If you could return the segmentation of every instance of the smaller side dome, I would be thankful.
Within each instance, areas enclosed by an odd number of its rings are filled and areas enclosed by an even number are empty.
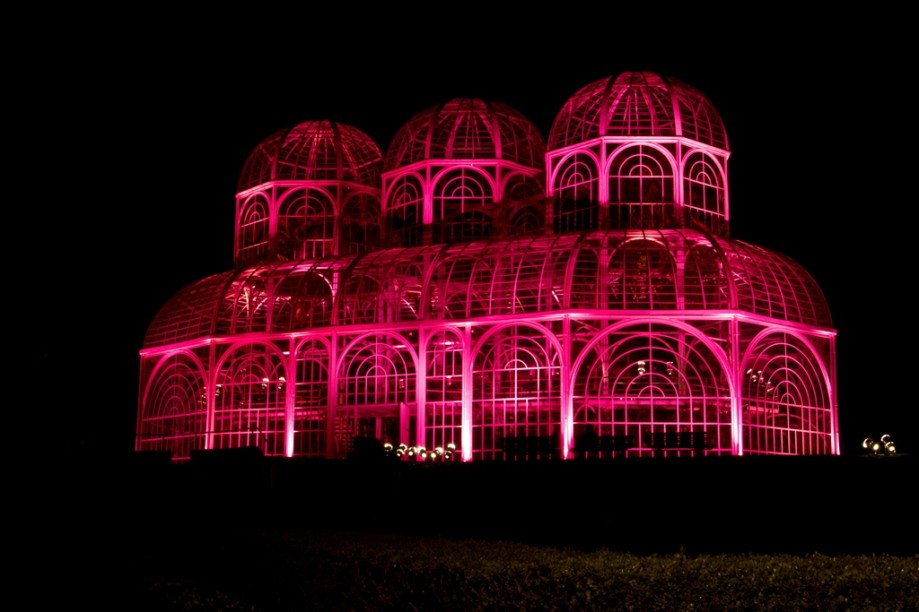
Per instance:
[[[557,115],[550,131],[548,146],[551,151],[604,136],[647,137],[684,137],[726,150],[728,146],[727,135],[721,118],[710,101],[697,90],[675,78],[660,76],[652,72],[624,72],[616,77],[607,77],[586,85],[569,98]]]
[[[327,120],[304,122],[290,129],[279,131],[262,141],[249,156],[243,167],[238,184],[238,193],[269,181],[288,180],[332,180],[347,181],[378,188],[382,163],[382,154],[378,145],[365,133],[348,125]]]
[[[545,143],[543,136],[531,121],[511,106],[498,102],[488,102],[475,98],[455,98],[441,105],[430,107],[418,113],[398,130],[387,151],[383,170],[388,171],[430,159],[498,159],[510,161],[530,167],[541,168],[544,163]]]

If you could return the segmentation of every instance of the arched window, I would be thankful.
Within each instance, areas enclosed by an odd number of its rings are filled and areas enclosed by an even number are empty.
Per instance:
[[[617,152],[611,161],[609,173],[609,192],[610,226],[614,228],[657,228],[674,226],[674,175],[671,164],[663,153],[656,148],[642,145],[627,147]]]
[[[205,448],[207,400],[204,373],[196,362],[186,354],[176,354],[164,358],[150,386],[143,405],[137,449],[144,451],[169,451],[173,461],[190,460],[191,451]]]
[[[553,223],[555,233],[596,229],[598,221],[598,188],[596,163],[591,157],[581,154],[576,154],[564,161],[563,167],[559,169],[556,181],[556,199]]]
[[[492,221],[487,206],[493,199],[490,187],[485,179],[480,173],[468,168],[462,168],[446,173],[439,181],[434,190],[434,229],[433,240],[438,243],[459,241],[489,236],[492,232]]]
[[[745,452],[751,454],[785,454],[792,455],[829,454],[833,453],[832,434],[832,414],[830,398],[818,359],[805,344],[790,334],[776,333],[764,337],[749,349],[743,368],[742,410]]]
[[[298,190],[287,196],[280,206],[278,218],[278,254],[288,259],[320,258],[334,254],[335,211],[333,203],[327,194],[314,190]]]
[[[236,348],[222,360],[222,365],[217,373],[216,381],[213,444],[214,449],[256,446],[267,456],[282,456],[285,450],[286,400],[286,373],[280,351],[272,345],[247,344]]]
[[[422,186],[415,177],[406,176],[399,179],[394,185],[388,196],[387,207],[387,214],[392,245],[411,246],[417,246],[421,244],[423,219],[424,193]]]
[[[252,262],[260,260],[267,256],[268,252],[269,225],[270,219],[270,206],[263,193],[258,193],[251,196],[240,208],[237,229],[237,259],[244,262]]]
[[[650,432],[696,431],[705,433],[711,452],[731,454],[731,396],[726,374],[715,355],[694,334],[663,324],[640,324],[597,335],[574,374],[573,399],[575,436],[589,425],[600,436],[631,436],[633,446],[629,453],[653,453],[646,443],[646,434]]]
[[[527,326],[513,326],[501,330],[488,338],[473,360],[473,442],[472,457],[480,459],[502,458],[513,447],[513,452],[526,451],[530,458],[545,459],[544,455],[558,452],[560,437],[560,356],[546,333]]]
[[[429,340],[426,352],[427,362],[425,410],[425,446],[428,450],[453,444],[459,449],[461,445],[463,373],[463,341],[458,335],[443,331],[435,334]]]
[[[329,359],[328,350],[324,344],[315,340],[305,341],[296,351],[296,381],[294,407],[293,456],[302,456],[321,457],[325,455],[326,449],[329,389]]]
[[[403,431],[414,437],[414,430],[408,422],[403,423],[402,418],[414,413],[417,385],[414,361],[407,349],[408,341],[404,338],[379,334],[361,339],[343,355],[339,377],[339,409],[333,429],[336,433],[340,456],[348,448],[353,437],[376,438],[382,442],[414,444],[414,440],[408,441],[400,439]]]
[[[710,159],[700,152],[696,152],[688,157],[685,164],[684,191],[684,206],[690,219],[694,219],[717,233],[721,233],[726,224],[725,191],[721,175]]]

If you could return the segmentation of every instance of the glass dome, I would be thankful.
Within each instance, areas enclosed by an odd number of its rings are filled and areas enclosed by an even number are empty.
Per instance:
[[[615,77],[604,78],[586,85],[569,98],[555,118],[548,140],[548,149],[555,150],[603,136],[642,137],[684,137],[722,149],[728,149],[727,135],[720,116],[710,102],[699,91],[677,79],[646,72],[624,72]]]
[[[488,102],[475,98],[455,98],[444,104],[428,108],[418,113],[399,129],[387,150],[384,167],[387,171],[432,159],[501,159],[532,167],[542,167],[544,162],[545,140],[533,123],[518,111],[506,104],[498,102]]]
[[[397,132],[387,152],[382,176],[387,246],[413,247],[424,244],[459,242],[514,234],[518,228],[531,229],[514,221],[526,199],[530,207],[544,195],[545,144],[541,134],[529,120],[506,104],[486,102],[475,98],[456,98],[442,105],[431,107],[417,114]]]
[[[195,452],[256,446],[265,456],[346,458],[367,440],[433,449],[454,446],[461,461],[638,456],[839,454],[835,351],[836,336],[825,295],[804,268],[782,254],[728,236],[727,140],[721,119],[703,95],[680,81],[645,72],[630,72],[591,83],[572,96],[556,116],[548,150],[533,123],[506,105],[463,97],[423,110],[400,128],[385,155],[359,130],[329,121],[306,122],[263,140],[246,162],[236,198],[235,268],[188,285],[162,306],[149,327],[141,351],[136,451],[169,451],[174,462],[190,460]],[[584,448],[584,433],[597,434],[599,447]]]
[[[262,141],[252,152],[245,163],[238,182],[238,191],[241,192],[270,181],[299,180],[332,180],[347,181],[375,187],[379,185],[382,157],[380,148],[367,134],[351,126],[327,120],[303,122],[292,128],[279,131]]]
[[[381,178],[382,154],[375,142],[363,132],[351,126],[327,120],[304,122],[288,130],[278,132],[261,142],[247,159],[239,180],[236,205],[234,263],[239,266],[277,258],[290,259],[360,252],[378,245],[379,239],[380,211],[379,194]]]

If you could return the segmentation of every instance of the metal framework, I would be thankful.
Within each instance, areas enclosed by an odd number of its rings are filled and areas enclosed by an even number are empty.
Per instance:
[[[591,447],[593,456],[678,454],[688,449],[661,450],[651,433],[694,432],[706,454],[839,454],[834,331],[826,300],[810,275],[788,257],[728,236],[727,141],[719,116],[701,94],[684,84],[649,73],[627,73],[586,86],[565,103],[550,132],[548,152],[534,125],[508,106],[463,98],[420,112],[398,131],[384,159],[370,138],[353,128],[327,121],[305,123],[260,143],[244,167],[237,199],[236,269],[192,283],[166,303],[152,322],[142,348],[136,450],[168,450],[175,461],[186,461],[194,450],[258,446],[267,456],[347,457],[357,436],[430,449],[454,443],[462,460],[570,458],[584,450],[585,430],[609,443]]]

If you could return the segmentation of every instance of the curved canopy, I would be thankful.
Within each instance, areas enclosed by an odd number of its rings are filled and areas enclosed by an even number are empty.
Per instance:
[[[389,171],[425,160],[470,159],[499,159],[515,162],[528,167],[542,168],[544,163],[545,142],[535,125],[521,113],[504,103],[488,102],[475,98],[455,98],[441,105],[430,107],[418,113],[398,130],[386,152],[384,170]]]
[[[147,331],[145,349],[217,335],[257,332],[282,333],[334,325],[390,324],[401,321],[474,319],[478,317],[515,316],[565,310],[596,316],[685,311],[737,311],[807,325],[829,327],[833,324],[825,297],[811,276],[798,264],[784,255],[740,241],[718,238],[693,230],[614,230],[538,237],[513,241],[476,242],[384,250],[354,256],[268,263],[212,276],[186,287],[163,306]]]

